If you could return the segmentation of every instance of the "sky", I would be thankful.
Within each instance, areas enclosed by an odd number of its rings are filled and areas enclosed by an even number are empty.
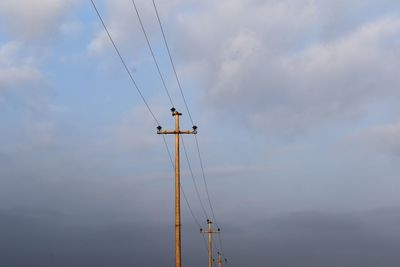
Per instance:
[[[202,0],[155,0],[193,121],[198,127],[198,138],[210,197],[221,234],[224,252],[230,266],[399,267],[400,231],[400,115],[400,2],[396,0]],[[138,94],[112,46],[89,0],[1,0],[0,8],[0,266],[22,266],[172,266],[174,262],[174,181],[172,167],[162,139],[156,132],[157,125]],[[167,130],[174,126],[171,108],[131,3],[127,0],[96,0],[96,4],[129,69],[160,124]],[[180,95],[151,1],[137,0],[138,9],[176,108],[183,113],[181,127],[190,130],[192,125]],[[207,256],[203,239],[186,203],[182,201],[183,266],[206,266]],[[206,221],[186,160],[182,154],[182,185],[194,215],[204,228]],[[211,213],[193,136],[184,136],[195,181],[207,213]],[[173,137],[166,136],[169,148],[173,149]]]

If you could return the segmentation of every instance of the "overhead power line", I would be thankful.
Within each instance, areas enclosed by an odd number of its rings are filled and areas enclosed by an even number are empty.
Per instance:
[[[190,119],[190,120],[193,126],[194,124],[188,105],[185,97],[183,91],[179,77],[178,77],[174,62],[171,54],[169,46],[167,40],[161,21],[158,11],[157,7],[154,0],[152,0],[155,12],[156,12],[157,19],[162,33],[163,38],[169,57],[178,86],[183,100]]]
[[[174,104],[168,89],[164,78],[162,74],[158,63],[155,56],[153,49],[151,45],[143,23],[139,12],[136,4],[134,0],[131,0],[131,2],[134,8],[139,22],[143,33],[145,37],[147,44],[151,54],[156,67],[160,78],[162,82],[164,89],[169,99],[171,106],[174,107]]]
[[[187,104],[177,72],[175,66],[174,61],[172,57],[168,43],[162,24],[157,7],[154,0],[152,0],[154,9],[156,14],[157,18],[163,37],[164,42],[169,56],[170,62],[174,72],[177,83],[179,88],[188,113],[191,121],[194,125],[193,121],[192,117],[191,117],[189,108]],[[212,218],[216,225],[218,226],[218,224],[216,220],[214,211],[209,192],[205,174],[203,162],[202,157],[200,151],[199,143],[196,134],[195,137],[198,156],[199,157],[200,165],[202,171],[202,175],[204,183],[206,190],[207,197],[211,212],[213,218]]]
[[[181,185],[181,190],[184,197],[185,202],[189,210],[194,221],[199,228],[201,228],[201,226],[190,205],[186,195],[184,191],[182,186]],[[162,135],[165,146],[172,166],[173,170],[175,169],[175,165],[172,156],[172,154],[167,143],[166,139],[164,135]],[[207,250],[207,242],[204,235],[202,235],[206,250]]]
[[[185,139],[181,136],[182,143],[184,150],[185,157],[188,164],[189,172],[190,170],[190,175],[192,179],[195,188],[196,194],[197,196],[204,214],[206,220],[208,218],[208,214],[207,213],[204,205],[202,200],[200,196],[199,190],[197,184],[197,183],[195,180],[193,172],[188,155],[186,147],[184,140]]]
[[[192,216],[192,217],[199,228],[201,228],[199,221],[195,215],[192,208],[191,207],[184,191],[182,186],[181,185],[181,190],[184,197],[184,199]],[[165,146],[171,163],[173,170],[175,167],[175,165],[173,161],[171,152],[168,146],[166,139],[164,135],[162,135]]]
[[[165,82],[164,76],[163,76],[159,66],[158,61],[156,57],[151,44],[147,33],[142,20],[141,17],[140,12],[135,1],[136,0],[131,0],[131,2],[134,8],[137,17],[139,22],[148,47],[151,54],[160,78],[164,86],[165,91],[169,99],[172,106],[174,106],[173,101],[170,94]],[[195,180],[191,165],[188,155],[185,143],[184,142],[183,137],[181,137],[184,152],[187,163],[190,173],[190,175],[194,185],[197,197],[199,201],[206,220],[208,216],[206,211],[198,189],[197,184]]]
[[[145,98],[134,78],[110,33],[102,17],[93,0],[91,0],[93,7],[113,46],[131,81],[155,122],[159,126],[160,124]],[[167,40],[156,5],[154,0],[152,0],[154,8],[164,41],[175,77],[180,92],[191,122],[194,125],[193,119],[188,106],[176,69]],[[169,92],[157,61],[153,50],[151,46],[142,21],[137,8],[136,3],[132,0],[132,3],[134,7],[147,43],[157,69],[159,75],[162,81],[165,90],[172,106],[174,106],[171,96]],[[202,172],[203,181],[206,189],[207,197],[214,222],[218,226],[216,219],[207,184],[205,174],[202,157],[200,151],[199,143],[197,137],[195,136],[197,150]],[[196,224],[200,227],[200,224],[193,211],[184,192],[182,187],[180,187],[184,197],[185,201]],[[188,158],[186,149],[184,144],[185,153],[191,174],[194,181],[189,159]],[[196,190],[205,215],[207,215],[198,192],[196,183],[194,182]],[[165,145],[171,161],[172,159],[171,154],[168,148],[165,138],[164,139]],[[222,241],[219,235],[219,241],[222,254],[224,255],[222,248]]]
[[[152,0],[153,5],[157,18],[158,22],[168,54],[170,61],[175,77],[178,86],[184,103],[189,116],[190,122],[194,125],[193,119],[183,91],[181,83],[179,78],[177,72],[175,65],[166,36],[161,20],[155,0]],[[212,216],[216,226],[219,228],[215,215],[209,192],[205,174],[203,162],[200,150],[199,142],[195,134],[195,140],[202,173],[203,180],[206,190],[207,197],[209,204]],[[222,238],[219,234],[219,243],[221,252],[225,258],[222,246]]]
[[[103,26],[103,27],[107,34],[115,50],[131,80],[133,84],[147,108],[157,125],[160,125],[159,122],[150,107],[143,94],[139,88],[133,76],[120,52],[109,31],[101,15],[98,10],[96,5],[93,0],[90,0],[92,4],[94,9],[98,16]]]
[[[156,123],[157,125],[161,125],[160,124],[149,105],[140,89],[137,84],[124,59],[110,33],[97,7],[94,1],[92,0],[91,1],[92,5],[96,13],[114,48],[119,58],[131,80],[135,88],[139,94],[142,100],[146,106],[149,112]],[[181,185],[181,190],[184,197],[185,202],[196,225],[200,228],[201,226],[192,209],[186,195],[184,190]],[[174,167],[171,154],[164,136],[163,135],[163,140],[168,154],[170,159],[173,166]],[[204,241],[206,240],[203,237]]]

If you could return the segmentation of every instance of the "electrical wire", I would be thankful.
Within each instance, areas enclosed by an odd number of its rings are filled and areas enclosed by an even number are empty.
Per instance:
[[[157,124],[158,125],[160,125],[158,121],[150,107],[143,94],[139,88],[133,76],[121,54],[112,37],[103,19],[98,10],[96,5],[93,0],[90,0],[96,13],[102,24],[104,29],[106,32],[112,44],[122,63],[131,80],[133,84],[147,108],[153,118]]]
[[[200,151],[199,143],[196,135],[195,134],[195,138],[196,146],[197,150],[202,174],[204,185],[205,183],[205,186],[207,197],[209,204],[212,216],[213,221],[218,228],[219,228],[219,226],[215,218],[215,215],[209,192],[205,174],[203,162],[202,157]]]
[[[181,184],[180,188],[186,204],[194,221],[200,229],[201,227],[201,226],[198,220],[194,214],[193,210],[190,205],[184,190]],[[175,165],[172,158],[172,155],[168,146],[166,139],[164,135],[162,135],[165,146],[167,152],[173,169],[175,169]],[[202,235],[205,246],[206,250],[207,248],[207,242],[204,236],[205,235]]]
[[[138,86],[135,80],[119,50],[108,29],[96,5],[93,0],[90,0],[95,11],[114,48],[124,67],[141,98],[157,125],[160,125],[159,121],[158,121],[141,91]],[[186,195],[182,187],[182,185],[180,188],[186,204],[194,221],[199,228],[201,228],[199,221],[194,214],[193,210],[190,205]],[[173,168],[175,168],[172,158],[171,153],[169,149],[166,141],[165,136],[163,136],[163,140],[168,154],[172,164]],[[203,235],[203,239],[206,245],[206,241]]]
[[[107,27],[96,5],[93,0],[90,0],[95,11],[114,48],[130,79],[155,122],[158,126],[160,124],[145,98],[142,92],[139,88],[133,76],[120,52]],[[164,41],[179,89],[192,125],[194,124],[186,99],[184,95],[180,81],[178,77],[176,69],[165,34],[157,8],[154,0],[152,0]],[[174,106],[173,102],[160,69],[147,35],[136,5],[134,0],[131,1],[134,7],[149,48],[166,92],[172,106]],[[197,138],[195,135],[196,144],[202,172],[203,179],[205,184],[207,196],[214,222],[218,226],[215,216],[214,210],[211,201],[205,176],[204,167]],[[181,185],[181,190],[186,203],[195,222],[200,228],[201,226],[192,209],[189,203],[185,193]],[[172,157],[164,136],[163,139],[172,164],[173,164]],[[194,179],[191,167],[189,167],[196,189],[197,194],[201,203],[201,199],[198,192],[197,185]],[[191,166],[187,155],[186,147],[184,150],[188,161],[188,165]],[[221,238],[219,238],[220,242],[221,251],[222,253],[222,245]],[[207,216],[203,204],[201,204],[206,216]],[[203,237],[205,242],[204,235]]]
[[[180,185],[180,188],[182,193],[184,197],[184,199],[194,220],[198,227],[201,228],[201,224],[200,224],[198,219],[197,218],[194,214],[193,210],[190,205],[187,198],[185,193],[182,187],[182,185]],[[165,146],[171,163],[173,169],[175,169],[175,165],[173,161],[171,152],[168,146],[166,139],[164,135],[162,135]]]
[[[186,147],[183,136],[181,136],[181,139],[185,156],[188,166],[190,173],[195,189],[197,197],[200,203],[204,215],[206,219],[209,218],[202,200],[200,196],[199,190],[197,184],[197,183],[195,180],[193,172],[188,155]]]
[[[203,162],[200,150],[199,142],[198,141],[197,136],[195,136],[196,147],[197,149],[201,170],[202,175],[204,184],[205,184],[206,192],[210,208],[211,212],[214,222],[218,229],[219,228],[220,228],[215,218],[215,215],[209,192],[206,178],[204,168]],[[226,257],[224,252],[222,238],[221,234],[222,233],[218,234],[219,247],[220,253],[221,253],[223,257]],[[225,261],[225,265],[227,265],[226,263]]]
[[[183,100],[190,119],[190,120],[193,126],[194,124],[188,105],[185,97],[183,91],[180,80],[178,77],[178,75],[176,69],[170,50],[167,40],[161,21],[158,11],[157,7],[154,0],[152,0],[155,12],[156,12],[157,19],[162,33],[163,38],[169,57],[178,86]]]
[[[168,43],[162,24],[157,7],[154,0],[152,0],[154,9],[156,14],[163,38],[168,53],[172,68],[173,68],[176,80],[182,96],[185,106],[190,118],[191,123],[194,125],[192,118],[190,114],[190,111],[186,101],[178,75],[175,66],[174,61],[172,57]],[[200,151],[199,143],[197,137],[197,135],[195,135],[196,145],[199,159],[202,172],[202,175],[206,190],[207,197],[209,204],[214,223],[218,226],[218,224],[215,218],[215,215],[209,192],[208,187],[206,180],[203,162],[202,157]]]
[[[172,106],[173,107],[174,105],[170,94],[165,82],[165,80],[161,72],[158,62],[156,58],[150,42],[139,11],[136,4],[135,0],[131,0],[131,2],[134,8],[137,17],[141,27],[143,33],[147,43],[147,45],[151,54],[156,67],[160,78],[164,86],[165,91],[169,99]],[[194,176],[190,162],[185,144],[182,135],[181,138],[185,155],[188,166],[198,199],[202,208],[204,214],[207,219],[209,217],[208,216],[203,203],[201,199],[197,184],[194,178]]]
[[[143,23],[139,12],[136,4],[135,0],[131,0],[131,2],[135,10],[136,15],[140,24],[141,28],[146,40],[147,44],[148,47],[151,54],[156,67],[160,78],[162,82],[164,89],[169,99],[171,106],[174,107],[174,104],[172,100],[171,96],[167,87],[166,84],[165,80],[162,74],[158,63],[154,53],[153,49],[151,45]]]
[[[164,29],[161,20],[155,0],[152,0],[153,5],[157,18],[158,22],[168,54],[170,61],[175,77],[177,83],[184,103],[190,119],[193,126],[194,124],[188,105],[185,97],[183,91],[180,80],[178,76],[174,62],[168,43]],[[206,190],[207,197],[209,204],[214,223],[219,228],[215,215],[209,192],[205,174],[203,162],[200,150],[199,141],[198,143],[197,135],[195,135],[195,140],[201,169],[202,173],[203,180]],[[219,236],[219,240],[221,251],[224,257],[222,246],[222,238]]]

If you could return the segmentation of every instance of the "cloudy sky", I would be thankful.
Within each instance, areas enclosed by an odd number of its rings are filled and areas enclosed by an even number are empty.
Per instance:
[[[202,0],[156,0],[159,11],[193,119],[199,129],[198,137],[211,199],[222,234],[223,247],[230,266],[397,267],[400,263],[400,88],[400,2],[396,0]],[[156,124],[137,93],[113,48],[89,0],[1,0],[0,8],[0,266],[22,266],[173,266],[173,172],[162,138],[156,134]],[[169,101],[164,91],[130,0],[96,0],[98,7],[128,66],[160,124],[166,129],[173,127]],[[182,127],[191,128],[191,124],[179,93],[151,0],[136,0],[137,4],[160,67],[177,108],[183,112]],[[197,225],[183,201],[183,266],[203,266],[207,265],[206,251]],[[194,214],[205,228],[205,219],[185,158],[182,162],[182,184]],[[194,138],[187,135],[185,142],[201,199],[210,214]],[[171,149],[173,138],[167,137]]]

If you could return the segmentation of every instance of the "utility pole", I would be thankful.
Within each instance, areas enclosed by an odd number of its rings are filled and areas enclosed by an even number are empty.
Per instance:
[[[218,252],[218,267],[222,267],[222,256],[220,252]]]
[[[215,232],[212,228],[212,221],[208,219],[207,218],[208,229],[206,230],[200,229],[200,232],[203,234],[207,234],[208,236],[208,266],[211,267],[212,267],[213,260],[212,255],[212,235],[220,233],[220,229],[218,228]]]
[[[183,114],[178,112],[175,108],[171,108],[172,116],[176,117],[175,118],[175,130],[162,130],[162,127],[160,126],[157,127],[157,134],[175,134],[175,267],[181,267],[181,227],[180,190],[180,149],[179,142],[181,134],[197,134],[197,127],[193,125],[193,130],[181,131],[179,125],[179,117]]]

